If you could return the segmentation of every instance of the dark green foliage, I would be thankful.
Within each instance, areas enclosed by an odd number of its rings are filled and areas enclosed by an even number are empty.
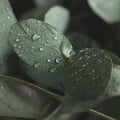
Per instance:
[[[120,119],[120,78],[120,65],[119,50],[120,46],[119,41],[120,25],[120,0],[75,0],[73,1],[65,0],[1,0],[0,5],[0,78],[0,120],[77,120],[91,120],[106,119],[106,114],[113,118],[110,120]],[[68,39],[62,34],[64,33],[67,35]],[[2,74],[3,73],[9,74],[9,76]],[[15,15],[19,21],[16,20]],[[115,54],[111,52],[113,50]],[[10,76],[16,76],[15,78]],[[97,113],[94,113],[95,109]]]
[[[70,57],[68,61],[65,66],[64,70],[63,71],[64,77],[62,78],[62,82],[64,86],[66,95],[67,94],[70,94],[80,99],[85,100],[93,99],[97,98],[100,94],[102,94],[108,84],[108,83],[111,78],[111,74],[112,64],[110,56],[103,51],[103,50],[93,48],[89,49],[91,48],[87,49],[84,49],[80,50],[80,52]]]
[[[118,55],[108,50],[105,50],[105,52],[109,54],[112,60],[113,64],[120,65],[120,59]]]
[[[55,28],[52,26],[44,22],[38,20],[32,19],[27,19],[29,20],[24,20],[13,25],[13,26],[11,29],[9,36],[9,41],[12,47],[17,54],[26,64],[23,63],[23,67],[28,75],[36,81],[41,85],[49,87],[58,88],[59,90],[59,79],[56,79],[56,76],[60,76],[60,70],[62,65],[64,61],[64,55],[68,54],[69,51],[68,51],[66,47],[68,46],[68,50],[70,45],[71,46],[70,42],[68,41],[64,35]],[[67,50],[67,54],[66,52]],[[52,83],[51,81],[52,79]]]
[[[28,19],[30,20],[25,20],[17,23],[12,27],[10,32],[9,39],[10,43],[12,47],[21,59],[22,59],[28,64],[32,66],[36,69],[38,69],[44,71],[50,71],[50,68],[55,68],[59,67],[63,60],[63,58],[61,54],[61,50],[60,49],[62,42],[67,41],[65,37],[55,28],[44,22],[32,19]]]

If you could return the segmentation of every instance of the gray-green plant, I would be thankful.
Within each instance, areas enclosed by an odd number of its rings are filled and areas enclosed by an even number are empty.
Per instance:
[[[120,110],[119,104],[120,88],[120,60],[119,56],[106,49],[100,48],[101,47],[97,42],[93,36],[89,37],[86,33],[82,33],[78,31],[73,29],[73,31],[69,30],[69,25],[71,19],[70,15],[71,9],[73,10],[72,2],[68,3],[71,7],[67,6],[67,8],[57,5],[62,1],[54,0],[51,2],[47,0],[35,0],[36,7],[34,9],[25,19],[21,17],[20,22],[16,19],[13,12],[8,0],[1,0],[0,7],[0,54],[0,119],[5,120],[28,120],[77,120],[82,119],[83,112],[86,112],[84,120],[99,119],[99,117],[103,118],[107,120],[114,120],[120,118],[119,110]],[[108,23],[115,23],[119,21],[118,10],[119,12],[119,3],[117,0],[108,2],[102,1],[96,3],[97,1],[88,0],[88,3],[95,13],[97,13],[102,19]],[[11,66],[7,65],[10,60],[9,57],[12,58]],[[74,5],[79,4],[75,0]],[[99,8],[102,4],[104,9]],[[32,15],[37,11],[37,15]],[[111,6],[115,6],[116,7],[111,9]],[[77,27],[78,22],[74,25]],[[102,2],[106,2],[103,6]],[[44,10],[42,11],[39,13],[40,10]],[[113,15],[112,13],[117,13]]]

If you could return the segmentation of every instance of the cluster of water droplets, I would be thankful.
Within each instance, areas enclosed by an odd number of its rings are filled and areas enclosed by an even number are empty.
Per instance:
[[[51,50],[50,57],[51,58],[47,58],[46,61],[47,64],[52,63],[58,64],[62,62],[60,61],[62,61],[60,57],[58,57],[57,58],[58,52],[56,52],[53,50]],[[52,27],[48,27],[50,32],[51,32],[53,36],[53,40],[58,40],[58,35],[57,37],[58,33],[57,29],[56,29]],[[40,35],[36,34],[34,34],[33,37],[33,41],[36,41],[40,39]],[[55,67],[50,67],[48,71],[51,72],[55,72],[57,68]],[[36,69],[40,67],[40,64],[39,63],[35,63],[34,65],[34,69],[35,67]],[[44,36],[48,37],[46,39],[46,43],[49,43],[49,37],[47,34]],[[42,47],[40,47],[39,50],[40,52],[44,52],[44,48]],[[56,56],[56,58],[53,60],[51,60],[52,55],[53,57]]]
[[[20,45],[18,45],[18,43],[20,40],[21,39],[17,38],[16,37],[15,42],[13,46],[15,49],[16,47],[20,49],[22,46]]]
[[[17,37],[18,36],[14,41],[14,43],[13,47],[16,48],[18,55],[20,58],[21,56],[23,60],[27,61],[28,58],[27,58],[23,55],[27,54],[26,50],[27,51],[28,50],[28,54],[32,53],[31,54],[31,56],[36,57],[36,60],[31,60],[32,62],[30,63],[34,69],[38,69],[44,71],[49,71],[51,73],[55,72],[61,64],[63,59],[62,56],[60,48],[61,43],[60,45],[62,38],[61,36],[59,40],[59,38],[60,35],[63,36],[60,34],[58,33],[57,29],[53,28],[54,27],[49,27],[49,31],[46,30],[46,31],[42,33],[42,29],[40,33],[37,32],[33,34],[32,31],[33,30],[29,28],[32,27],[28,25],[27,28],[25,24],[25,26],[23,26],[22,32],[17,33]],[[41,24],[41,22],[38,22],[38,24]],[[25,39],[21,39],[22,37]],[[24,47],[22,46],[24,43]],[[24,36],[26,37],[24,38],[23,36]],[[51,47],[52,45],[53,47],[53,48]],[[32,36],[31,34],[32,32]],[[56,49],[55,47],[56,45]],[[20,47],[21,49],[20,51]],[[44,27],[43,28],[44,30]],[[46,44],[48,45],[45,45]],[[46,68],[43,68],[44,67]]]

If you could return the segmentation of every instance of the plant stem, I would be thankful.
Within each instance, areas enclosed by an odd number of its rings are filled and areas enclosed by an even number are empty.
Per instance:
[[[103,118],[105,120],[116,120],[116,119],[102,113],[92,109],[89,109],[88,112],[89,113],[101,118]]]
[[[30,83],[18,78],[9,76],[7,75],[0,74],[0,78],[3,80],[8,80],[16,82],[26,86],[34,89],[40,91],[40,92],[48,95],[54,98],[55,99],[56,99],[61,102],[64,100],[64,96],[59,95],[45,89],[34,84]],[[116,120],[116,119],[102,113],[92,109],[89,109],[87,112],[96,116],[104,119],[105,120]]]
[[[43,88],[31,83],[30,83],[18,78],[9,76],[7,75],[0,74],[0,78],[3,80],[7,80],[14,81],[21,84],[34,89],[40,91],[40,92],[48,95],[58,100],[59,101],[63,101],[63,99],[64,97],[56,94]]]
[[[35,119],[29,118],[19,117],[15,117],[11,116],[13,117],[9,116],[0,116],[0,120],[1,118],[4,119],[10,119],[8,118],[12,119],[23,120],[37,120]]]

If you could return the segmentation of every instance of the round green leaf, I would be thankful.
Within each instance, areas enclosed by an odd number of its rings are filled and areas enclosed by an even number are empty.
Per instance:
[[[118,65],[120,65],[120,59],[118,55],[110,51],[105,49],[105,52],[109,54],[112,60],[112,63]]]
[[[0,6],[0,73],[8,73],[8,61],[7,63],[6,58],[9,58],[10,54],[11,56],[12,50],[9,45],[8,42],[8,34],[11,27],[15,22],[16,24],[16,19],[12,11],[12,9],[8,0],[1,0],[0,3],[1,1]]]
[[[52,86],[53,82],[52,84],[53,81],[56,81],[54,87],[57,83],[58,84],[56,76],[58,76],[58,72],[56,75],[56,71],[60,68],[63,63],[64,59],[64,57],[63,55],[69,56],[70,53],[72,49],[70,42],[67,40],[65,36],[60,33],[57,29],[50,25],[41,21],[33,19],[27,19],[29,20],[24,20],[17,23],[12,26],[9,36],[9,41],[12,47],[17,54],[23,61],[29,65],[31,65],[27,67],[27,70],[29,67],[29,71],[26,73],[29,73],[35,81],[42,81],[41,84],[44,83],[44,85],[51,86]],[[31,70],[32,71],[34,75],[31,74]],[[52,80],[52,82],[51,82],[51,78]]]
[[[89,5],[93,11],[95,13],[100,17],[106,22],[111,24],[112,23],[119,22],[120,20],[120,14],[119,16],[120,8],[120,1],[118,0],[87,0]]]
[[[69,21],[70,19],[70,15],[69,10],[61,6],[56,5],[56,6],[51,7],[45,15],[44,21],[49,24],[54,26],[60,31],[64,33],[68,26]],[[50,17],[53,16],[55,17]]]
[[[111,78],[111,74],[112,64],[110,56],[103,51],[103,50],[92,48],[88,48],[80,50],[80,52],[70,57],[69,61],[67,62],[63,71],[64,75],[62,79],[62,83],[65,89],[65,93],[68,94],[69,94],[81,99],[82,100],[88,100],[97,98],[103,92],[107,86],[109,81]]]

